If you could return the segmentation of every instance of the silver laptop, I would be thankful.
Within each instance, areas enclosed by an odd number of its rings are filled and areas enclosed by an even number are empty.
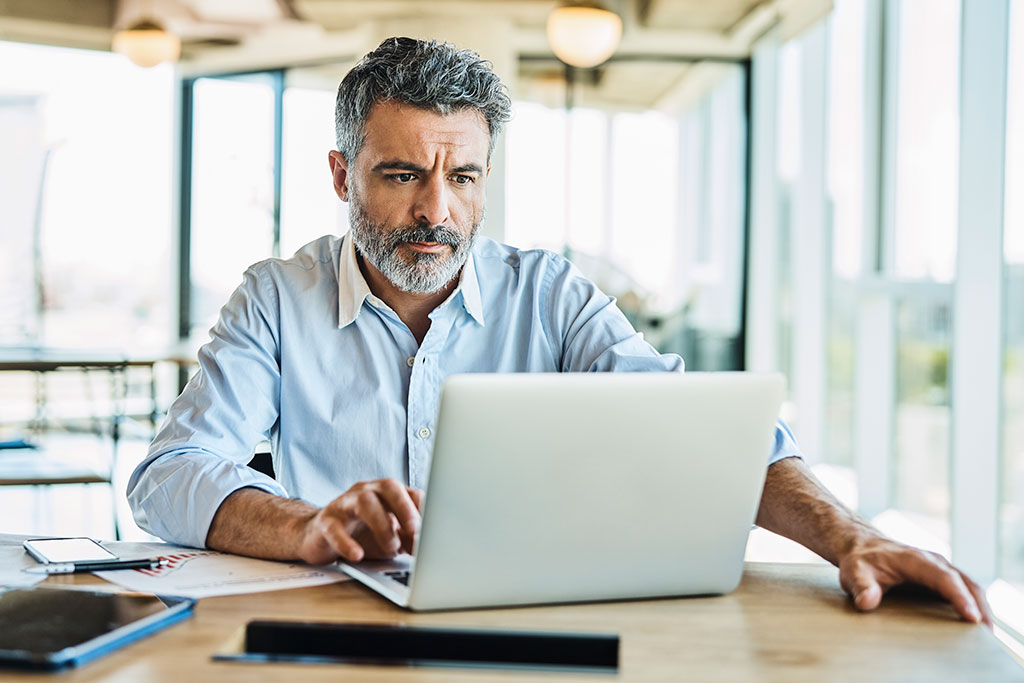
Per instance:
[[[784,388],[781,375],[738,373],[612,373],[556,374],[460,374],[449,378],[442,391],[436,437],[415,558],[404,554],[392,561],[342,563],[342,570],[397,604],[413,610],[427,610],[727,593],[740,583],[746,540],[757,510]]]

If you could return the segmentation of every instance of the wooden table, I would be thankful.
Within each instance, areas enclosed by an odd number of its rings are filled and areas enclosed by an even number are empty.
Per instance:
[[[147,682],[264,681],[496,681],[684,681],[1024,681],[1024,672],[987,629],[958,621],[950,607],[923,596],[890,595],[878,611],[866,615],[855,612],[837,584],[836,569],[824,566],[748,563],[740,588],[729,596],[424,614],[405,613],[354,581],[319,587],[200,600],[194,617],[75,670],[59,674],[59,681]],[[315,664],[311,665],[213,662],[211,658],[250,618],[296,619],[499,628],[615,632],[621,635],[620,674],[615,676]],[[44,585],[100,582],[93,576],[49,577]],[[41,681],[47,674],[2,672],[3,681]]]

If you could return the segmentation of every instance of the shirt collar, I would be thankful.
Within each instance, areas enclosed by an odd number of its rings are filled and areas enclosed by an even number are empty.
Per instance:
[[[342,328],[352,323],[358,316],[366,299],[373,296],[359,268],[354,242],[347,234],[342,241],[339,263],[338,290],[338,327]],[[478,324],[484,325],[483,309],[480,289],[476,271],[474,255],[471,251],[461,271],[458,286],[448,301],[461,291],[465,309]]]
[[[467,311],[480,326],[485,326],[483,311],[482,299],[475,264],[474,253],[471,251],[461,271],[459,284],[457,289],[462,291],[464,305]]]
[[[356,256],[354,242],[348,234],[343,238],[339,261],[338,292],[338,327],[343,328],[350,324],[358,317],[365,299],[372,295],[368,286],[360,270]]]

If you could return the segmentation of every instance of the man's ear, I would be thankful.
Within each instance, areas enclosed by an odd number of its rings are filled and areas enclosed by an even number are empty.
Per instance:
[[[349,198],[348,175],[349,165],[340,152],[333,150],[329,150],[329,163],[332,175],[334,188],[337,195],[342,201],[348,202]]]

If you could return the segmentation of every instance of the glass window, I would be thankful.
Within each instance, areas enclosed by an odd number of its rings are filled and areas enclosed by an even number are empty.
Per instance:
[[[604,101],[597,85],[577,85],[577,105],[569,111],[530,101],[516,101],[507,136],[507,190],[506,241],[519,247],[541,247],[564,252],[606,291],[618,297],[621,309],[658,349],[683,353],[691,368],[735,367],[740,354],[736,343],[740,330],[744,204],[745,123],[743,102],[744,74],[740,67],[723,65],[673,66],[667,75],[692,79],[703,89],[686,93],[681,104],[657,108],[627,107]],[[700,79],[688,69],[703,70]]]
[[[865,192],[864,156],[865,149],[864,118],[866,109],[865,96],[865,4],[859,0],[837,0],[829,22],[828,126],[829,146],[827,187],[833,210],[833,267],[837,277],[854,280],[861,275],[862,249],[865,217],[863,207]]]
[[[1024,185],[1024,1],[1014,0],[1011,9],[1008,93],[1004,239],[1005,275],[1005,335],[1002,486],[1003,500],[1001,511],[1001,575],[1024,589],[1024,194],[1020,190]]]
[[[342,234],[348,230],[347,207],[335,194],[329,170],[328,151],[336,148],[334,125],[335,92],[345,70],[334,66],[288,70],[286,77],[286,87],[283,94],[283,150],[280,256],[287,258],[303,245],[325,234]]]
[[[535,102],[517,101],[513,103],[513,117],[506,130],[506,153],[507,165],[506,188],[506,218],[505,241],[518,247],[541,247],[559,251],[569,242],[568,226],[572,224],[566,197],[568,190],[566,168],[572,152],[579,147],[569,148],[566,143],[567,115],[565,111],[551,108]],[[601,241],[588,233],[603,234],[603,222],[589,225],[583,224],[576,234],[583,248],[591,249]],[[604,187],[592,188],[588,196],[591,202],[605,195]],[[571,115],[588,119],[591,113],[577,109]],[[599,177],[604,177],[604,158],[599,156]]]
[[[242,274],[248,266],[271,255],[274,241],[273,190],[274,90],[264,75],[250,77],[198,79],[194,84],[191,266],[193,308],[191,318],[195,331],[203,332],[214,323],[221,307],[241,281]]]
[[[613,180],[610,167],[611,144],[614,133],[609,117],[599,110],[579,108],[571,112],[569,129],[571,157],[569,171],[564,181],[568,184],[568,206],[572,207],[565,217],[567,222],[566,242],[580,252],[607,257],[611,254],[611,221],[612,196],[608,189]],[[552,238],[562,237],[557,232]]]
[[[833,280],[830,292],[827,368],[828,387],[825,438],[822,461],[853,467],[855,327],[858,299],[856,285],[862,271],[862,249],[866,218],[863,208],[865,193],[865,40],[865,4],[859,0],[837,0],[829,22],[828,139],[827,189],[832,208],[833,250]]]
[[[905,0],[899,4],[896,112],[896,196],[892,275],[898,278],[927,279],[949,282],[954,278],[956,253],[959,27],[959,2],[955,0]]]
[[[948,378],[950,333],[950,313],[948,303],[909,297],[899,304],[897,316],[897,378],[894,462],[894,507],[913,514],[936,536],[948,541],[950,432],[951,420]]]
[[[0,344],[41,344],[53,346],[119,348],[164,345],[170,338],[174,297],[171,229],[173,173],[173,71],[167,66],[140,70],[119,55],[0,42],[0,64],[19,66],[0,70],[0,277]]]
[[[192,319],[194,331],[202,333],[210,326],[249,265],[277,254],[286,259],[308,242],[327,234],[343,234],[348,229],[347,206],[333,192],[327,152],[336,148],[334,128],[335,91],[348,66],[335,63],[287,70],[282,96],[281,205],[279,243],[275,245],[274,204],[274,161],[275,73],[266,72],[244,75],[200,78],[195,81],[193,95]]]
[[[642,290],[655,299],[665,298],[670,289],[671,272],[676,243],[675,198],[678,186],[677,135],[677,122],[663,113],[653,112],[621,113],[612,116],[611,151],[609,163],[611,170],[611,217],[610,242],[606,248],[616,263],[634,277]]]
[[[161,352],[172,339],[176,265],[173,246],[174,128],[174,76],[172,67],[138,68],[123,57],[109,53],[0,42],[0,345],[24,345],[146,353]],[[104,372],[91,376],[69,371],[38,376],[33,373],[5,373],[0,380],[0,440],[25,438],[73,456],[84,464],[104,469],[111,458],[110,441],[93,435],[109,428],[112,380]],[[51,493],[47,487],[4,487],[0,512],[6,531],[39,534],[110,534],[111,491],[104,485],[67,485]],[[145,443],[128,437],[147,432],[137,425],[121,432],[115,477],[122,532],[135,538],[122,488],[132,466],[144,457]],[[141,410],[131,394],[123,406],[129,414],[148,414],[149,400]],[[53,428],[38,434],[33,421],[44,414]],[[129,371],[126,378],[134,386],[136,375]]]
[[[955,0],[909,0],[899,4],[896,107],[896,164],[894,224],[888,251],[891,259],[889,276],[897,280],[920,280],[908,289],[893,293],[897,306],[897,360],[895,429],[892,467],[894,507],[914,516],[920,526],[942,541],[948,543],[950,434],[951,424],[948,377],[951,333],[950,291],[941,284],[952,282],[955,274],[957,218],[959,35],[959,3]]]

